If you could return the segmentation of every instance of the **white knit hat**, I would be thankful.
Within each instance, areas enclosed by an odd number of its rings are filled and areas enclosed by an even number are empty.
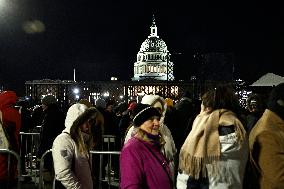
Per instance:
[[[78,103],[74,104],[68,109],[68,110],[65,121],[65,126],[68,131],[70,131],[71,126],[72,126],[74,121],[88,109],[88,107],[86,105]]]

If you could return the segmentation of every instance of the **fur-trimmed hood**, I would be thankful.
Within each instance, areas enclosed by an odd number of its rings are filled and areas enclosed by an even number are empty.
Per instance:
[[[88,108],[86,105],[78,103],[74,104],[68,109],[68,110],[65,121],[65,127],[64,132],[66,132],[70,133],[70,130],[72,126],[74,121],[84,113]]]
[[[152,95],[146,95],[142,98],[141,103],[143,104],[147,104],[156,108],[160,108],[162,110],[161,115],[160,121],[162,124],[165,116],[165,115],[167,107],[166,102],[163,97],[159,96],[160,95],[156,95],[150,94]]]

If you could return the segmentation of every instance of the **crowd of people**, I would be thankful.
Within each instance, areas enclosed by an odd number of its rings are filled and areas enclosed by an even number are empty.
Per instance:
[[[104,150],[103,135],[115,135],[115,145],[112,150],[121,152],[120,156],[113,168],[119,176],[120,188],[125,189],[158,189],[176,188],[181,189],[248,189],[284,188],[284,171],[283,167],[284,151],[284,82],[273,88],[268,98],[256,93],[251,94],[247,100],[247,107],[241,107],[235,92],[231,86],[221,85],[208,90],[197,99],[192,99],[190,93],[186,91],[180,99],[176,100],[156,94],[145,95],[140,102],[133,101],[117,103],[113,100],[98,99],[93,103],[83,99],[71,105],[66,112],[62,111],[53,95],[47,95],[41,100],[41,104],[29,111],[27,103],[18,99],[16,93],[12,91],[5,91],[0,94],[0,110],[2,117],[0,121],[4,128],[8,137],[11,150],[19,153],[22,147],[19,140],[20,131],[25,132],[32,132],[37,129],[36,125],[41,125],[37,156],[41,157],[47,150],[52,149],[52,155],[45,159],[44,167],[47,172],[54,172],[56,188],[83,188],[89,189],[96,188],[99,168],[95,159],[91,159],[90,150]],[[12,167],[7,167],[7,155],[0,153],[0,188],[14,188],[17,184],[17,163],[12,158]]]

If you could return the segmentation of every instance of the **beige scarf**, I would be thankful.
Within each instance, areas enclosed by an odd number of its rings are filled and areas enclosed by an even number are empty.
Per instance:
[[[218,109],[210,113],[204,112],[199,114],[195,119],[193,123],[192,129],[185,141],[181,149],[179,157],[179,169],[185,173],[197,179],[201,176],[202,177],[206,177],[206,164],[212,164],[214,172],[217,172],[217,168],[216,163],[220,158],[221,149],[220,148],[219,134],[218,129],[219,125],[226,126],[235,125],[235,132],[238,136],[239,142],[242,142],[246,134],[246,133],[242,124],[233,112],[223,109]]]

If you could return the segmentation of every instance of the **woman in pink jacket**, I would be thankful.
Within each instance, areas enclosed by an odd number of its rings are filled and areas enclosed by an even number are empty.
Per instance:
[[[165,143],[163,139],[160,134],[159,127],[160,127],[159,120],[161,115],[157,109],[148,105],[142,104],[139,103],[135,109],[136,115],[134,116],[133,123],[137,130],[136,134],[125,144],[122,150],[120,158],[120,185],[121,189],[160,189],[169,189],[173,188],[172,176],[172,172],[170,170],[169,165],[166,159],[163,155],[160,150]]]

